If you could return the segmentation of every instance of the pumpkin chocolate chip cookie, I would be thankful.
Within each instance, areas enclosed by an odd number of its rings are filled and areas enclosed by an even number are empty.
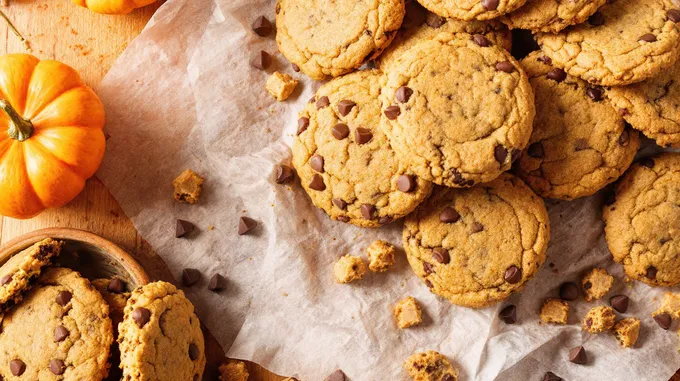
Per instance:
[[[490,305],[506,298],[512,293],[520,290],[524,284],[534,276],[544,261],[549,237],[549,225],[548,216],[543,200],[534,194],[528,186],[519,179],[509,174],[504,174],[492,182],[479,185],[470,189],[438,188],[428,200],[406,219],[403,232],[404,245],[408,260],[415,273],[423,279],[432,292],[449,299],[452,303],[464,306],[478,308]]]
[[[680,32],[676,24],[680,19],[680,14],[671,0],[618,0],[604,5],[587,22],[568,28],[557,34],[545,33],[537,33],[537,40],[543,52],[552,59],[553,63],[570,74],[592,83],[604,86],[614,86],[631,84],[653,77],[674,64],[680,56]]]
[[[680,241],[680,153],[666,153],[656,157],[643,159],[638,163],[632,165],[630,169],[617,184],[614,201],[604,207],[603,215],[607,243],[615,261],[622,264],[627,276],[654,286],[672,286],[680,283],[680,258],[677,254]]]
[[[418,0],[419,3],[434,13],[444,17],[469,21],[474,19],[481,20],[488,20],[496,18],[502,15],[513,11],[519,8],[525,4],[526,0]]]
[[[522,154],[515,164],[516,173],[538,194],[545,198],[564,199],[568,200],[591,195],[619,177],[632,162],[640,144],[638,132],[629,128],[620,114],[603,100],[603,90],[568,74],[561,69],[552,67],[549,59],[540,52],[533,52],[521,61],[535,93],[536,113],[533,130],[528,147]]]
[[[279,0],[276,6],[276,22],[277,32],[276,39],[280,50],[284,56],[312,79],[321,80],[329,76],[336,77],[349,72],[361,66],[364,62],[377,56],[390,44],[401,24],[405,13],[404,0],[340,0],[336,1],[314,0]]]
[[[659,146],[680,148],[680,65],[676,65],[658,75],[643,82],[623,87],[614,87],[606,91],[606,95],[610,102],[633,127],[655,141]]]
[[[27,293],[23,301],[4,315],[0,337],[0,378],[7,381],[30,380],[65,380],[72,381],[89,380],[96,381],[101,380],[107,375],[110,346],[113,341],[112,324],[108,316],[109,308],[98,292],[92,288],[90,282],[80,276],[77,272],[64,268],[48,268],[37,280],[34,289]]]
[[[48,238],[33,245],[10,258],[7,262],[0,267],[0,313],[12,307],[22,299],[23,293],[31,287],[34,280],[40,275],[42,268],[50,264],[53,258],[59,255],[61,251],[62,243]]]
[[[167,282],[155,282],[138,288],[133,291],[125,309],[124,321],[120,324],[118,341],[121,353],[121,366],[124,381],[159,380],[176,381],[201,380],[206,361],[204,349],[204,340],[198,319],[194,313],[194,307],[185,297],[183,292]]]
[[[388,136],[394,149],[419,177],[448,187],[468,187],[477,183],[491,181],[508,169],[527,143],[531,134],[534,115],[534,95],[525,73],[507,51],[494,45],[486,37],[479,35],[441,33],[432,39],[420,42],[403,54],[389,74],[381,96],[383,115],[381,126]]]
[[[607,0],[572,0],[568,1],[552,0],[527,0],[526,4],[517,10],[505,15],[501,20],[513,29],[524,29],[531,30],[535,32],[547,32],[556,33],[572,25],[579,24],[585,21],[596,12],[599,7],[605,4]]]
[[[416,176],[398,159],[387,138],[380,128],[380,106],[378,98],[381,90],[381,73],[375,69],[353,73],[333,80],[321,87],[316,94],[315,102],[309,103],[300,115],[298,133],[293,148],[293,163],[303,186],[316,206],[322,209],[333,219],[365,227],[377,227],[391,222],[408,214],[429,195],[432,185]]]

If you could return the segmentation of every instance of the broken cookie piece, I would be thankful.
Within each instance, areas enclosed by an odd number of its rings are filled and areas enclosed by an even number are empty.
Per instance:
[[[610,330],[614,326],[616,318],[614,310],[610,307],[602,306],[592,308],[585,316],[583,323],[583,329],[591,333],[599,333]]]
[[[292,93],[295,89],[298,83],[298,81],[294,79],[288,74],[283,74],[277,71],[272,74],[266,81],[266,89],[277,101],[281,102],[286,100]]]
[[[585,294],[585,301],[592,301],[600,299],[608,293],[613,285],[614,279],[607,271],[601,268],[594,268],[582,278],[582,284]]]
[[[655,315],[667,314],[673,319],[680,319],[680,294],[670,292],[666,292],[663,296],[660,307],[652,314]]]
[[[457,381],[458,377],[458,370],[454,368],[446,357],[435,351],[429,351],[415,354],[411,356],[404,362],[403,366],[411,378],[416,381]]]
[[[394,246],[387,242],[382,240],[376,240],[368,247],[367,252],[369,260],[369,269],[374,272],[384,272],[394,265],[395,257],[395,250]]]
[[[366,271],[366,265],[362,258],[356,256],[346,255],[342,257],[335,263],[333,271],[334,277],[337,283],[343,284],[362,279]]]
[[[626,318],[621,320],[615,324],[613,330],[620,345],[627,348],[634,346],[638,338],[641,324],[640,320],[636,318]]]
[[[247,381],[249,377],[249,373],[247,369],[246,365],[243,361],[233,360],[227,360],[227,362],[219,366],[219,381]]]
[[[186,169],[172,182],[175,189],[174,194],[174,199],[181,203],[195,204],[198,200],[201,193],[203,182],[204,184],[204,179],[190,169]]]
[[[414,326],[422,322],[422,312],[420,307],[416,301],[413,297],[409,296],[396,304],[394,311],[394,315],[398,324],[399,328],[403,329]]]
[[[569,306],[567,302],[559,299],[552,298],[548,298],[544,303],[541,309],[540,318],[543,323],[566,324],[568,318]]]

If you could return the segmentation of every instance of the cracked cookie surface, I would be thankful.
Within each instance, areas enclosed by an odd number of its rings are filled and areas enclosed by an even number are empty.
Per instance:
[[[468,189],[437,188],[429,199],[405,220],[403,232],[403,239],[408,261],[416,274],[423,279],[432,292],[449,299],[454,304],[477,308],[488,306],[506,298],[512,293],[520,290],[525,283],[534,276],[544,262],[549,236],[549,225],[548,216],[543,200],[533,193],[529,187],[518,178],[506,173],[494,181]]]
[[[138,288],[133,291],[125,309],[124,321],[120,324],[118,341],[121,353],[121,366],[124,381],[160,380],[174,381],[201,380],[206,361],[204,349],[204,340],[198,319],[194,313],[194,307],[185,297],[183,292],[167,282],[154,282]]]
[[[525,4],[526,0],[418,0],[419,3],[432,12],[443,17],[458,19],[467,21],[475,19],[480,20],[488,20],[496,18],[502,15],[513,11],[519,8]]]
[[[380,106],[379,99],[382,76],[378,70],[368,70],[352,73],[335,79],[322,86],[317,93],[314,102],[308,103],[300,115],[298,134],[293,145],[293,163],[304,187],[315,205],[323,210],[333,219],[365,227],[375,227],[389,223],[408,214],[429,195],[432,187],[431,183],[416,177],[397,156],[386,136],[379,127],[380,121]]]
[[[81,277],[77,272],[64,268],[49,268],[37,279],[35,288],[27,293],[23,301],[4,315],[0,337],[0,375],[5,381],[26,380],[65,380],[70,381],[91,380],[95,381],[103,379],[107,375],[110,346],[113,340],[112,328],[108,306],[97,291],[93,289],[89,281]]]
[[[671,68],[664,71],[658,75],[643,82],[624,87],[614,87],[606,91],[607,97],[613,106],[617,108],[624,117],[633,127],[655,141],[659,146],[680,148],[680,65],[676,64]]]
[[[603,100],[602,90],[547,64],[551,60],[539,52],[534,52],[521,61],[535,93],[536,114],[533,131],[528,145],[514,165],[515,172],[541,197],[568,200],[591,195],[616,179],[630,166],[640,145],[639,134],[626,126],[624,120],[618,112]]]
[[[524,72],[506,50],[492,45],[484,36],[476,35],[441,33],[432,39],[420,42],[403,54],[394,69],[389,72],[381,96],[383,115],[381,127],[389,137],[393,147],[419,177],[448,187],[468,187],[477,183],[491,181],[509,168],[526,144],[531,134],[535,112],[533,91]]]
[[[321,0],[277,0],[276,11],[277,43],[282,54],[312,79],[321,80],[329,76],[336,77],[349,72],[361,66],[363,62],[376,56],[390,44],[402,22],[405,11],[404,0],[360,0],[356,1],[344,0],[331,1]]]
[[[657,157],[643,159],[638,163],[633,164],[630,169],[617,184],[614,202],[604,207],[603,215],[607,243],[615,261],[622,264],[627,276],[654,286],[672,286],[680,283],[680,258],[677,254],[680,243],[680,153],[666,153]]]
[[[543,52],[550,57],[555,65],[566,70],[570,74],[592,83],[607,86],[618,86],[639,82],[654,76],[675,63],[680,55],[680,32],[676,24],[680,17],[671,0],[619,0],[602,6],[598,11],[598,17],[591,18],[590,21],[568,28],[557,34],[537,33],[537,40]]]
[[[568,1],[552,0],[527,0],[526,4],[517,10],[506,15],[501,20],[513,29],[525,29],[537,32],[537,31],[556,33],[572,25],[579,24],[586,21],[590,16],[596,12],[599,7],[605,4],[607,0],[572,0]]]

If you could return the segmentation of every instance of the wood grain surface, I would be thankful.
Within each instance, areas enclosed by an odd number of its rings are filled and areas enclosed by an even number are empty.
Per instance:
[[[77,69],[88,84],[94,89],[123,50],[142,30],[160,4],[156,4],[138,10],[129,15],[117,16],[99,15],[72,4],[67,0],[10,0],[9,7],[0,7],[29,42],[31,53],[42,59],[57,59]],[[0,217],[0,243],[35,230],[48,227],[68,227],[88,230],[112,241],[134,256],[153,278],[173,281],[173,276],[163,262],[137,232],[118,204],[105,187],[98,179],[94,178],[87,182],[85,190],[76,199],[66,206],[57,210],[49,210],[35,218],[23,221]],[[224,359],[224,352],[210,333],[206,331],[206,351],[208,358],[205,380],[217,380],[216,368]],[[4,47],[2,53],[28,53],[23,43],[0,21],[0,46]],[[277,381],[283,379],[249,362],[250,381]]]

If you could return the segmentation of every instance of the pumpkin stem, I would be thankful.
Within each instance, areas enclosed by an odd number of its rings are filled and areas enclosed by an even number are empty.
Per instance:
[[[0,10],[0,17],[4,19],[12,31],[21,41],[21,42],[26,43],[26,40],[17,29],[13,24],[11,20],[5,14],[5,13]]]
[[[34,127],[31,121],[20,116],[7,100],[0,100],[0,107],[7,115],[10,119],[8,133],[9,137],[22,142],[30,138],[34,131]]]

